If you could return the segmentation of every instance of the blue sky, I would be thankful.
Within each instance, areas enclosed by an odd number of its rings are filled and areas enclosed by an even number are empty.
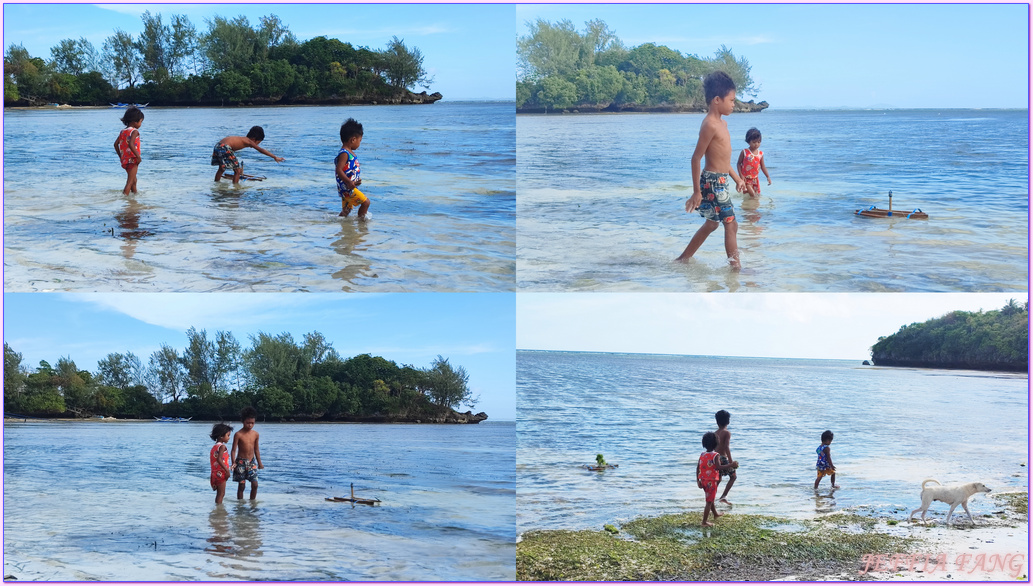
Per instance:
[[[144,361],[165,342],[178,350],[187,347],[186,330],[192,326],[206,330],[211,340],[217,330],[230,330],[245,349],[250,346],[249,336],[260,331],[273,334],[288,332],[299,342],[307,332],[317,331],[323,334],[344,358],[368,352],[402,364],[426,367],[440,354],[470,374],[469,387],[480,400],[474,411],[485,411],[492,420],[515,420],[514,294],[410,293],[382,294],[281,294],[247,293],[163,294],[131,293],[125,294],[5,293],[4,298],[4,341],[23,356],[23,364],[35,369],[41,359],[54,364],[61,356],[71,357],[79,368],[96,372],[96,362],[111,353],[131,351]]]
[[[517,348],[522,349],[819,359],[851,359],[859,361],[871,358],[868,350],[881,337],[893,334],[902,326],[941,316],[955,310],[972,311],[1001,309],[1010,299],[1023,304],[1029,299],[1026,293],[796,293],[703,294],[543,293],[521,293],[517,299]]]
[[[943,4],[871,5],[798,4],[616,5],[529,4],[516,6],[518,36],[528,34],[526,23],[540,18],[553,22],[568,18],[581,31],[588,20],[603,19],[628,48],[649,42],[662,44],[686,54],[709,57],[723,44],[750,61],[754,81],[761,87],[756,100],[767,100],[773,108],[858,108],[881,107],[910,108],[1027,108],[1029,82],[1028,5]]]
[[[141,14],[146,10],[163,16],[166,24],[172,14],[185,14],[199,32],[207,31],[206,18],[247,16],[254,26],[262,15],[276,14],[300,40],[323,36],[381,50],[394,35],[402,38],[408,46],[420,49],[424,56],[424,66],[435,79],[429,91],[440,91],[446,100],[483,99],[514,99],[514,7],[510,5],[249,4],[217,4],[72,4],[4,4],[3,41],[5,50],[12,44],[23,44],[32,56],[50,59],[50,49],[63,39],[85,37],[99,50],[105,41],[117,28],[137,36],[142,29]]]

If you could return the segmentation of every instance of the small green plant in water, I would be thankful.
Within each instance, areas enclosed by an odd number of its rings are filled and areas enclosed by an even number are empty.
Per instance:
[[[606,466],[607,465],[603,455],[601,454],[597,454],[596,459],[597,466],[602,467]]]

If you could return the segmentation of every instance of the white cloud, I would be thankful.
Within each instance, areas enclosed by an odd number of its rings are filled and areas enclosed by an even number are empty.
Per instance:
[[[313,295],[265,293],[220,294],[162,293],[134,293],[130,294],[92,293],[80,293],[66,296],[69,300],[89,303],[99,308],[120,313],[145,323],[182,331],[201,322],[211,329],[219,329],[245,326],[274,319],[282,319],[284,314],[325,301],[325,296]]]

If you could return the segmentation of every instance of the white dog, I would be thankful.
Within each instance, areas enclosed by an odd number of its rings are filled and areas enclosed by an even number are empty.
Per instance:
[[[959,485],[943,486],[937,481],[932,479],[927,479],[922,484],[921,498],[922,502],[921,507],[912,511],[909,517],[909,522],[917,511],[922,511],[922,522],[925,522],[926,512],[934,500],[951,504],[945,523],[949,524],[953,511],[960,504],[968,515],[969,521],[975,524],[967,505],[968,499],[975,494],[981,492],[988,493],[992,491],[983,484],[976,482]],[[938,486],[926,488],[926,483],[935,482]]]

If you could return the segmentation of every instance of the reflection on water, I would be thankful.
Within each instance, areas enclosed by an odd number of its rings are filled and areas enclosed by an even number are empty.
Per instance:
[[[409,290],[513,291],[515,285],[515,123],[512,103],[440,103],[425,107],[161,108],[150,110],[142,134],[144,159],[139,172],[139,192],[128,199],[120,193],[125,178],[110,150],[111,136],[119,130],[118,115],[110,110],[4,111],[4,286],[7,291],[75,290],[98,291],[123,290],[205,291],[220,290],[297,291],[376,291]],[[367,132],[360,155],[365,189],[374,202],[370,212],[377,218],[366,227],[356,227],[354,217],[341,221],[332,161],[339,148],[338,124],[349,116],[360,116]],[[209,156],[213,142],[228,134],[239,134],[256,123],[266,127],[268,149],[288,159],[282,165],[245,150],[248,166],[268,179],[243,183],[213,182]],[[65,172],[39,176],[37,154],[27,146],[51,141],[72,131],[80,137],[83,148],[66,154]],[[354,230],[370,236],[361,245],[341,233]]]

